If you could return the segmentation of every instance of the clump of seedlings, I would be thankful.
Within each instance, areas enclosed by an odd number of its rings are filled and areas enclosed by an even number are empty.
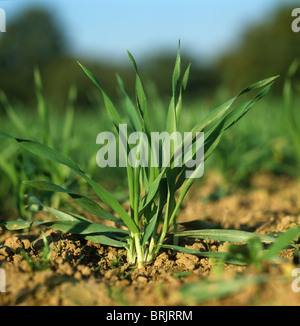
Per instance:
[[[116,222],[114,227],[93,222],[86,218],[72,212],[66,212],[46,205],[34,196],[26,195],[36,210],[42,210],[52,213],[57,219],[44,221],[8,221],[0,224],[11,230],[17,230],[38,225],[44,225],[58,230],[75,234],[93,242],[126,249],[128,262],[139,267],[146,263],[151,262],[162,248],[171,248],[182,252],[234,262],[226,252],[201,252],[178,246],[178,237],[189,237],[222,241],[245,242],[254,237],[258,238],[263,242],[274,242],[274,237],[236,230],[206,229],[177,231],[177,217],[184,199],[193,184],[202,172],[205,160],[211,155],[225,132],[237,122],[261,99],[266,95],[277,77],[273,77],[251,84],[225,103],[214,109],[206,116],[201,119],[195,116],[197,122],[187,138],[181,137],[182,142],[176,142],[174,138],[169,138],[170,151],[167,164],[159,164],[163,159],[155,157],[166,152],[166,138],[161,138],[156,152],[150,149],[153,132],[149,117],[148,102],[135,60],[128,51],[129,57],[135,72],[136,82],[135,87],[136,93],[135,104],[128,94],[121,78],[118,75],[118,82],[125,99],[127,120],[123,121],[118,110],[94,75],[85,67],[78,63],[85,73],[101,92],[107,112],[116,130],[116,135],[122,140],[119,145],[126,163],[130,209],[126,211],[113,195],[95,181],[80,167],[68,157],[45,144],[30,140],[18,138],[1,132],[0,137],[14,140],[25,149],[40,157],[66,166],[88,183],[100,199],[95,201],[85,196],[71,191],[60,185],[47,181],[26,181],[26,184],[46,191],[68,194],[80,207],[101,219]],[[172,94],[165,121],[165,132],[169,135],[183,136],[179,129],[182,110],[182,96],[187,86],[190,69],[190,64],[182,74],[181,65],[180,49],[179,47],[172,78]],[[143,142],[140,140],[138,145],[125,138],[122,129],[125,124],[131,131],[143,136]],[[245,94],[259,89],[254,97],[234,107],[236,100]],[[192,174],[188,174],[192,163],[199,157],[199,150],[202,154]],[[132,164],[133,158],[140,163],[142,154],[147,156],[148,161],[144,164]],[[202,139],[202,144],[199,148],[198,139]],[[167,237],[173,241],[166,244]],[[110,210],[104,209],[108,206]]]

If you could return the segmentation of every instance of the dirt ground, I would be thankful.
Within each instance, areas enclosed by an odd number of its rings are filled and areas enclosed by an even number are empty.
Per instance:
[[[0,293],[0,305],[13,306],[39,306],[43,305],[58,306],[124,306],[147,306],[238,305],[256,306],[267,305],[300,305],[300,293],[293,292],[291,285],[295,278],[291,274],[293,269],[300,267],[295,255],[295,249],[287,249],[282,252],[283,262],[265,267],[264,281],[258,284],[251,284],[232,294],[216,299],[197,301],[194,297],[186,295],[181,289],[202,280],[215,280],[219,277],[229,281],[241,275],[255,276],[259,273],[252,267],[225,265],[221,276],[217,276],[212,262],[208,259],[163,249],[153,262],[140,269],[135,269],[126,262],[126,255],[123,250],[104,246],[80,239],[72,235],[41,228],[33,228],[29,233],[0,230],[0,267],[5,271],[6,281],[6,292]],[[179,217],[180,222],[201,219],[207,223],[216,224],[221,228],[245,230],[265,234],[276,231],[283,231],[292,226],[300,224],[300,200],[299,183],[293,180],[266,175],[253,178],[250,189],[236,191],[217,200],[202,200],[215,191],[219,181],[217,176],[208,176],[206,183],[201,187],[194,187],[190,195],[185,202]],[[22,253],[26,252],[31,259],[37,259],[43,247],[41,235],[43,229],[51,248],[50,264],[45,270],[32,272]],[[225,250],[227,244],[210,241],[206,243],[197,239],[183,239],[180,244],[192,249],[203,250],[208,246],[211,251]]]

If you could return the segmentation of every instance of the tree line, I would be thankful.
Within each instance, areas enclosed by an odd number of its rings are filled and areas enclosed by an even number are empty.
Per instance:
[[[7,27],[8,33],[2,33],[0,39],[0,87],[12,101],[24,103],[30,105],[35,101],[35,93],[33,75],[34,66],[39,68],[43,79],[45,96],[50,101],[59,105],[65,101],[71,84],[78,88],[78,102],[83,106],[93,105],[95,99],[94,88],[87,79],[83,77],[74,57],[68,50],[68,41],[49,12],[39,9],[32,9],[13,20]],[[224,53],[211,65],[193,64],[194,60],[186,55],[182,58],[186,66],[191,60],[192,66],[186,98],[192,98],[202,96],[211,96],[222,86],[234,91],[238,90],[252,82],[274,75],[282,75],[274,90],[276,94],[280,94],[283,80],[289,66],[294,59],[300,56],[300,33],[292,32],[291,25],[294,19],[291,14],[291,7],[284,6],[279,8],[263,22],[250,27],[244,32],[243,36],[235,47]],[[170,77],[172,73],[176,54],[167,53],[162,55],[156,55],[144,62],[139,63],[142,78],[156,87],[157,94],[162,97],[170,95],[171,89]],[[91,62],[83,58],[85,64],[101,79],[103,86],[114,99],[120,95],[117,90],[116,73],[120,75],[128,87],[128,92],[134,95],[134,73],[130,65],[119,65],[104,61]]]

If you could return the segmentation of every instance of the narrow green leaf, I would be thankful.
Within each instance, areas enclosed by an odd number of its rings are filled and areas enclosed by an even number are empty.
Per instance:
[[[180,87],[179,88],[179,83],[181,71],[181,67],[180,46],[180,42],[179,42],[177,55],[175,63],[175,65],[172,78],[172,96],[169,107],[167,116],[166,125],[166,131],[170,134],[176,131],[177,131],[177,123],[176,110]]]
[[[292,228],[287,231],[281,234],[275,241],[268,249],[266,253],[264,253],[262,258],[268,260],[272,259],[273,258],[282,250],[291,245],[292,241],[299,236],[300,232],[300,228]]]
[[[129,118],[131,125],[134,131],[142,131],[143,129],[143,125],[141,119],[141,117],[139,113],[136,109],[136,108],[132,102],[127,92],[124,84],[120,76],[117,73],[117,79],[120,87],[125,97],[125,101],[127,114]]]
[[[236,278],[232,279],[220,280],[210,280],[204,279],[197,282],[190,283],[182,287],[181,292],[184,298],[191,300],[199,304],[207,301],[221,298],[229,295],[243,290],[247,286],[255,284],[259,284],[267,281],[268,276],[264,275],[259,275],[255,276],[240,276]]]
[[[145,130],[148,136],[149,137],[151,133],[151,129],[148,110],[148,106],[146,96],[144,90],[139,74],[138,70],[137,65],[132,55],[128,50],[127,52],[130,60],[135,70],[136,74],[136,95],[137,105],[140,113],[144,122],[145,128]]]
[[[19,132],[24,136],[29,134],[30,133],[30,129],[29,131],[24,124],[24,122],[22,121],[9,102],[5,93],[1,90],[0,93],[0,100],[8,116],[18,131]]]
[[[177,124],[175,104],[175,99],[176,98],[172,97],[170,103],[167,116],[166,123],[166,131],[170,134],[171,134],[176,131],[177,131]]]
[[[187,85],[190,72],[191,67],[191,63],[190,62],[184,74],[182,81],[182,90],[184,91],[186,89]]]
[[[86,74],[101,91],[104,99],[106,109],[110,117],[113,122],[118,133],[120,134],[119,127],[122,122],[120,117],[114,105],[110,99],[104,91],[100,85],[100,84],[94,75],[85,67],[78,62],[78,63]],[[133,184],[133,174],[132,167],[127,163],[127,170],[128,182],[130,198],[131,206],[133,205],[133,197],[134,193]],[[123,209],[119,207],[118,210],[119,210],[118,215],[122,210],[121,214],[123,217],[119,216],[123,219],[127,220],[126,224],[131,226],[130,228],[134,234],[135,233],[138,232],[138,228],[130,218],[126,212],[124,213]],[[98,194],[103,192],[92,180],[92,184],[85,178],[88,183],[90,183],[100,198],[104,201],[102,197]],[[117,205],[113,198],[111,200],[115,208],[112,209],[116,210]],[[136,127],[139,128],[137,120],[134,120],[137,125]],[[108,194],[104,194],[106,198]],[[125,213],[129,218],[125,217]],[[128,155],[126,155],[127,159],[128,161]]]
[[[48,226],[55,229],[69,233],[73,234],[84,235],[102,233],[117,233],[129,235],[128,231],[107,226],[101,224],[84,222],[80,221],[58,221],[56,222],[48,222]]]
[[[157,193],[159,189],[160,183],[165,173],[165,169],[163,169],[159,175],[151,185],[149,188],[147,193],[140,202],[139,209],[139,211],[141,211],[145,209],[151,202]]]
[[[14,139],[21,144],[24,148],[37,155],[52,161],[66,165],[88,182],[88,183],[93,189],[103,202],[112,208],[120,217],[124,222],[129,229],[134,233],[138,233],[139,230],[135,223],[124,209],[115,199],[111,194],[85,174],[73,161],[66,157],[62,154],[51,148],[37,142],[33,141],[16,138],[6,134],[0,132],[0,138],[7,138]]]
[[[79,65],[90,79],[97,87],[101,92],[103,97],[106,109],[110,117],[114,124],[118,131],[119,126],[122,122],[120,116],[111,100],[110,99],[101,86],[99,82],[92,72],[90,71],[80,63],[78,62]]]
[[[89,223],[78,221],[38,221],[34,222],[24,221],[7,221],[9,222],[0,223],[0,227],[4,227],[8,230],[12,230],[14,231],[37,226],[44,226],[55,229],[59,231],[75,234],[77,234],[81,237],[87,240],[105,245],[117,247],[126,247],[126,244],[113,238],[113,234],[110,238],[109,236],[111,232],[109,228],[99,224],[93,223]]]
[[[59,221],[48,221],[44,222],[44,225],[61,231],[85,236],[87,235],[95,237],[96,236],[104,236],[106,240],[108,241],[106,238],[110,238],[110,240],[115,241],[114,237],[114,233],[119,234],[126,234],[127,236],[131,233],[129,231],[100,224],[92,222],[85,218],[81,216],[66,213],[56,209],[48,207],[36,198],[32,196],[28,196],[30,200],[36,203],[42,207],[42,209],[51,213],[59,219]],[[101,244],[108,244],[103,242],[103,238]],[[124,245],[119,244],[120,247]],[[100,241],[101,237],[97,240]],[[111,243],[108,245],[112,245],[112,241]],[[38,224],[41,225],[41,223]]]
[[[38,104],[38,113],[42,124],[43,138],[43,143],[48,146],[52,146],[52,142],[50,128],[49,111],[44,97],[43,90],[42,80],[41,78],[40,71],[37,66],[34,69],[34,77],[35,87]]]
[[[209,251],[200,251],[175,245],[172,245],[162,244],[161,247],[170,249],[184,253],[203,257],[206,258],[211,258],[220,260],[224,262],[224,263],[228,263],[238,265],[244,265],[244,262],[242,262],[238,260],[230,258],[226,252],[221,252],[215,251],[217,252]]]
[[[65,120],[62,132],[62,139],[63,137],[62,146],[62,152],[65,156],[69,153],[70,147],[71,142],[70,141],[72,134],[73,125],[74,119],[74,104],[76,100],[77,96],[77,90],[75,86],[71,86],[69,90],[68,99],[66,110]]]
[[[176,121],[178,127],[179,125],[181,115],[182,105],[182,95],[184,90],[186,89],[189,75],[190,71],[191,64],[189,64],[185,72],[183,77],[181,86],[179,96],[178,101],[176,105]]]
[[[247,102],[243,105],[238,106],[238,107],[229,114],[226,118],[225,129],[229,128],[237,122],[260,100],[265,96],[266,96],[270,89],[273,84],[273,82],[272,82],[261,90],[251,101]]]
[[[253,99],[242,104],[237,107],[230,112],[226,114],[225,113],[228,108],[228,104],[224,106],[225,110],[220,117],[214,118],[204,127],[205,133],[204,152],[205,150],[204,160],[206,160],[217,146],[224,132],[241,119],[241,117],[245,115],[254,105],[268,93],[272,84],[272,83],[262,89]]]
[[[109,237],[105,235],[101,234],[95,234],[93,235],[84,235],[83,238],[90,241],[104,245],[115,247],[123,248],[127,248],[127,244],[125,243]]]
[[[174,234],[174,236],[181,237],[187,237],[203,239],[220,241],[239,242],[247,242],[247,240],[254,237],[258,237],[261,241],[266,242],[272,242],[276,241],[276,238],[269,236],[250,232],[237,230],[217,229],[209,229],[207,230],[193,230],[178,232]]]
[[[230,108],[235,101],[242,95],[252,90],[260,88],[267,85],[275,80],[279,76],[274,76],[276,77],[271,77],[252,84],[244,89],[234,97],[228,101],[218,107],[212,111],[198,124],[193,128],[193,132],[199,131],[203,131],[206,132],[210,126],[211,125],[221,118]]]
[[[45,224],[45,222],[43,221],[34,221],[36,222],[30,221],[18,220],[16,221],[11,221],[1,222],[0,225],[1,227],[5,227],[7,230],[14,231],[28,228],[32,228],[31,227]]]
[[[15,148],[11,147],[7,147],[1,152],[0,169],[3,170],[10,180],[10,181],[14,187],[17,187],[19,183],[19,178],[16,172],[16,166],[13,164],[11,164],[11,160],[9,159],[13,156],[11,155],[15,155]]]
[[[179,40],[178,47],[177,56],[175,61],[175,65],[172,78],[172,90],[173,96],[175,99],[176,102],[176,97],[178,94],[179,83],[181,72],[181,66],[180,47],[180,42]]]
[[[123,221],[116,217],[112,214],[104,209],[98,204],[89,198],[76,193],[74,193],[55,184],[48,181],[24,181],[25,184],[29,186],[34,187],[41,190],[48,191],[59,192],[68,194],[80,207],[93,214],[99,218],[109,220],[121,225],[125,225]]]
[[[158,208],[156,208],[156,211],[152,218],[150,220],[146,227],[144,235],[142,240],[142,244],[140,245],[144,246],[151,236],[155,228],[159,212]]]

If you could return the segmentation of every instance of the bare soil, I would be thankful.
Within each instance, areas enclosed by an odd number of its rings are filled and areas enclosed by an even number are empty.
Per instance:
[[[299,267],[295,249],[285,249],[280,256],[284,258],[283,263],[265,266],[263,273],[266,277],[265,282],[250,285],[232,294],[213,300],[199,302],[194,298],[185,296],[182,290],[186,285],[205,279],[214,281],[219,277],[229,281],[241,275],[256,275],[260,273],[252,267],[225,265],[222,273],[218,276],[214,268],[213,262],[208,259],[163,249],[153,262],[140,269],[136,269],[128,264],[124,250],[109,247],[83,240],[76,236],[42,228],[33,228],[28,232],[11,232],[0,229],[0,268],[5,269],[6,281],[6,292],[0,293],[0,305],[14,306],[21,305],[39,306],[43,305],[58,306],[119,306],[123,305],[136,306],[235,305],[300,305],[300,293],[292,292],[291,283],[296,278],[291,275],[293,269]],[[276,231],[283,231],[292,226],[300,224],[300,200],[299,183],[293,180],[266,175],[253,178],[250,189],[244,190],[237,190],[217,200],[202,200],[217,189],[219,182],[218,177],[211,175],[201,187],[195,186],[185,202],[179,217],[180,222],[201,219],[206,223],[217,224],[220,228],[243,230],[264,234]],[[51,248],[51,256],[48,267],[41,271],[32,271],[22,252],[26,252],[29,257],[38,260],[43,246],[41,235],[43,229]],[[197,239],[181,239],[180,244],[192,249],[203,250],[222,251],[226,250],[227,243],[221,243],[212,241],[204,242]]]

